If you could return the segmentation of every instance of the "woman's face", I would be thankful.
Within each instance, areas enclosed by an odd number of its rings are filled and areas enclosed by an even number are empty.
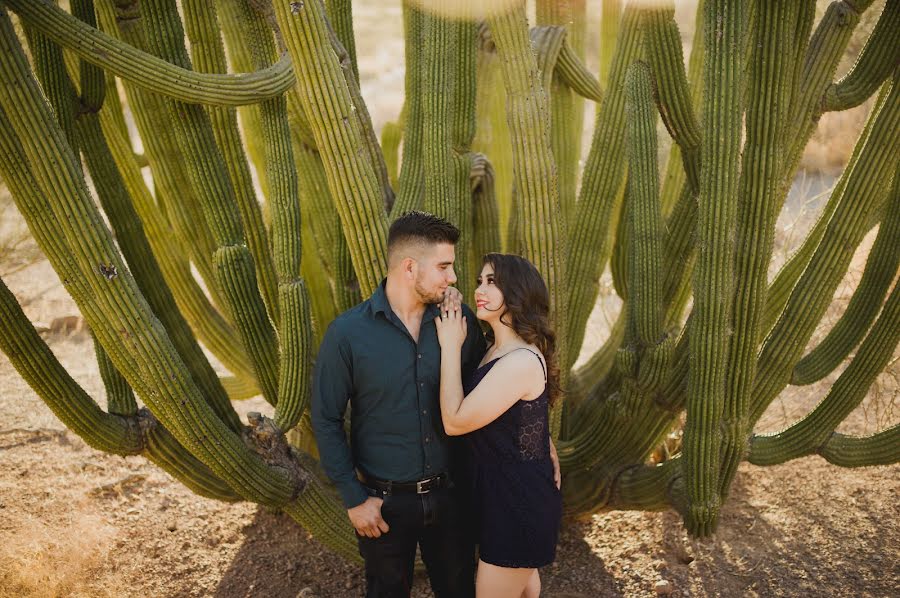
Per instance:
[[[496,285],[494,279],[494,270],[492,265],[488,263],[484,265],[480,274],[477,279],[477,287],[474,293],[474,297],[476,308],[476,315],[480,320],[491,321],[500,317],[504,312],[504,298],[502,292]]]

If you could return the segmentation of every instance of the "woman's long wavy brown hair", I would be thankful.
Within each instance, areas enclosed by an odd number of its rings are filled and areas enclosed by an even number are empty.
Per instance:
[[[527,343],[537,346],[544,358],[547,368],[547,386],[551,406],[561,396],[560,373],[557,357],[556,342],[556,334],[550,324],[550,298],[546,284],[535,266],[520,256],[509,254],[489,253],[482,258],[482,266],[490,264],[494,271],[494,283],[503,294],[505,309],[501,315],[500,321],[511,328]],[[493,344],[494,340],[492,330],[487,330],[487,338]]]

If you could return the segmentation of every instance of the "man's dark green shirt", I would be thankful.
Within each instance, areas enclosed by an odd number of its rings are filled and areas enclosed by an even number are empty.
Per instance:
[[[434,320],[439,314],[438,305],[428,305],[423,316],[417,344],[389,305],[383,281],[370,298],[339,316],[329,326],[318,353],[313,389],[311,419],[323,467],[338,489],[347,509],[361,504],[368,496],[358,479],[356,469],[374,478],[399,482],[419,480],[450,471],[450,443],[442,425],[439,400],[440,350]],[[468,332],[462,351],[462,376],[470,376],[485,353],[485,341],[474,315],[466,305],[462,312],[467,318]],[[352,413],[349,445],[344,426],[344,419],[349,401]]]

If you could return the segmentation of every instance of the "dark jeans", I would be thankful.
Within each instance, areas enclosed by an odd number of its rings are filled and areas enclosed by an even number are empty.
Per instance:
[[[391,529],[377,538],[357,536],[360,554],[365,561],[367,598],[405,598],[410,595],[416,550],[418,544],[436,598],[474,598],[474,576],[475,562],[474,538],[471,519],[465,515],[466,510],[455,489],[442,488],[423,494],[395,494],[384,496],[378,490],[369,490],[370,495],[384,498],[381,515]]]

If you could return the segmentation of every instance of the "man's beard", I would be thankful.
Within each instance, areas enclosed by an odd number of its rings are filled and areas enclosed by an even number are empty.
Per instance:
[[[444,297],[443,292],[440,292],[436,294],[432,292],[428,292],[420,282],[419,280],[416,280],[414,288],[422,303],[427,304],[436,304],[442,302]]]

